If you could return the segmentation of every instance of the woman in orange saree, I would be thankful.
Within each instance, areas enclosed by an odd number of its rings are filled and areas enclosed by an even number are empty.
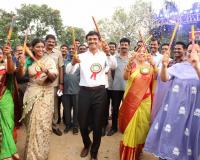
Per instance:
[[[145,53],[145,50],[143,46],[137,53],[134,53],[134,55],[129,61],[124,73],[124,77],[127,81],[127,85],[121,107],[119,113],[119,128],[123,135],[122,140],[120,144],[120,160],[138,160],[144,146],[145,140],[147,136],[150,126],[151,105],[152,103],[152,83],[155,75],[157,71],[155,63],[151,55]]]

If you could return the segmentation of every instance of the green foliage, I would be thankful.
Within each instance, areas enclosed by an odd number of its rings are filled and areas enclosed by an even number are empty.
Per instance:
[[[27,29],[28,28],[29,28],[28,37],[28,42],[30,42],[35,38],[43,38],[47,35],[49,31],[55,33],[56,37],[57,37],[58,43],[67,43],[68,45],[72,43],[71,29],[69,29],[73,27],[64,27],[63,24],[60,14],[60,11],[51,8],[46,5],[39,5],[31,4],[25,5],[27,4],[22,4],[20,8],[16,9],[16,23],[13,30],[11,39],[11,43],[14,48],[17,44],[23,44],[24,40],[24,36]],[[12,12],[10,13],[0,9],[0,45],[2,45],[6,42],[7,38],[7,36],[14,13]],[[84,38],[85,34],[84,30],[80,28],[74,27],[75,32],[77,40],[78,38],[82,42],[84,42]]]
[[[23,4],[20,9],[17,9],[17,25],[21,33],[24,34],[27,28],[31,29],[30,30],[31,37],[30,39],[37,37],[43,38],[47,33],[48,31],[53,30],[58,38],[59,39],[61,35],[63,28],[62,20],[59,11],[48,7],[47,5],[43,5],[39,6],[34,4],[31,4],[27,5]]]
[[[84,43],[85,41],[85,33],[83,29],[75,27],[69,26],[70,27],[66,27],[64,31],[64,33],[63,31],[61,37],[61,41],[64,45],[64,43],[68,45],[68,46],[71,45],[72,45],[73,41],[72,43],[73,39],[72,34],[74,28],[75,39],[79,39],[81,43]]]
[[[125,9],[121,8],[117,8],[113,14],[112,18],[110,19],[103,19],[98,22],[100,29],[101,33],[104,37],[110,41],[113,41],[118,43],[121,38],[125,37],[129,38],[132,42],[134,45],[138,40],[139,38],[138,33],[139,29],[145,36],[149,32],[153,25],[153,12],[150,4],[151,3],[140,0],[136,0],[132,6],[130,6],[130,8],[127,12]]]
[[[0,10],[0,46],[2,46],[7,41],[7,37],[9,29],[11,24],[12,18],[14,15],[14,13],[10,12],[12,13],[9,13],[1,9]],[[11,38],[11,43],[12,47],[15,43],[19,43],[19,41],[20,41],[18,36],[17,33],[17,29],[16,24],[13,29],[12,35]]]

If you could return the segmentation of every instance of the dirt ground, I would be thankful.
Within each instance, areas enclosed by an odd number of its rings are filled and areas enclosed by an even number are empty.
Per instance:
[[[54,134],[51,135],[51,140],[49,157],[48,160],[89,160],[90,156],[83,158],[80,157],[80,152],[83,146],[81,138],[80,133],[77,135],[73,135],[72,132],[68,132],[70,133],[64,134],[61,136],[57,136]],[[102,139],[102,140],[99,152],[98,157],[99,160],[119,160],[119,144],[121,137],[121,133],[117,133],[110,137],[106,136],[105,135]],[[26,128],[22,127],[18,130],[18,137],[17,144],[18,152],[20,155],[21,158],[22,156],[24,151],[26,132],[25,134],[25,129]],[[144,154],[144,156],[141,160],[157,160],[150,155]],[[61,125],[60,124],[60,128],[63,132],[65,126]]]

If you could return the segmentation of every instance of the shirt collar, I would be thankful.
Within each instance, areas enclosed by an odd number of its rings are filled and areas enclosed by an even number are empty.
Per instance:
[[[50,52],[52,53],[50,53],[46,51],[44,52],[47,54],[55,53],[54,49]]]
[[[155,54],[152,53],[153,56],[158,56],[160,54],[158,50]]]
[[[88,54],[90,55],[94,55],[92,56],[99,54],[101,52],[99,50],[94,54],[88,50]]]

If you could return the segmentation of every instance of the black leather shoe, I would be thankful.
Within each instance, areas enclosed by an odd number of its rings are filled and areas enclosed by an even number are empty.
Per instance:
[[[88,154],[90,150],[90,146],[88,147],[84,147],[81,152],[80,157],[86,157]]]
[[[80,157],[86,157],[88,154],[90,150],[91,144],[92,144],[90,140],[89,146],[88,144],[87,148],[85,145],[81,152]]]
[[[74,127],[72,131],[74,135],[78,135],[78,128]]]
[[[64,132],[64,133],[68,133],[69,132],[71,128],[69,126],[65,127]]]
[[[62,133],[59,128],[57,129],[53,129],[53,133],[59,136],[62,136]]]
[[[111,136],[117,132],[117,130],[111,129],[107,134],[107,136]]]

